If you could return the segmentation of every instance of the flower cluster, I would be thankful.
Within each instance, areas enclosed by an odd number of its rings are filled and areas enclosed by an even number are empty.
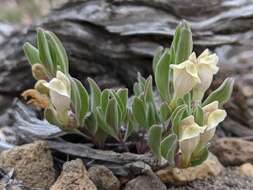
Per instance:
[[[150,150],[158,160],[165,159],[172,165],[179,167],[187,167],[197,165],[203,162],[208,157],[208,144],[213,137],[218,124],[226,118],[226,111],[222,109],[222,105],[228,101],[231,95],[234,81],[230,78],[226,79],[219,87],[204,99],[206,91],[210,86],[214,76],[218,71],[218,58],[216,54],[206,50],[197,57],[193,50],[193,46],[191,30],[186,22],[182,22],[177,28],[170,48],[159,47],[156,51],[153,60],[154,81],[161,101],[157,102],[153,91],[153,80],[151,75],[146,80],[138,73],[138,79],[133,88],[134,93],[132,97],[128,99],[128,89],[124,88],[117,89],[107,89],[101,90],[94,80],[88,78],[90,90],[90,95],[80,81],[70,76],[68,58],[65,50],[59,39],[51,32],[39,29],[37,34],[38,48],[28,43],[24,44],[24,50],[28,60],[32,67],[32,73],[37,82],[32,92],[37,91],[32,102],[37,102],[36,106],[41,104],[38,94],[43,95],[43,102],[48,99],[48,102],[43,104],[45,119],[52,124],[58,126],[66,131],[77,132],[97,145],[102,148],[106,142],[113,139],[119,142],[125,151],[129,151],[126,141],[135,141],[137,153],[144,153]]]

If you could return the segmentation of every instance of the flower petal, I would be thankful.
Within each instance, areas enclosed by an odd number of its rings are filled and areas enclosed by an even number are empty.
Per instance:
[[[225,119],[227,114],[225,110],[217,109],[217,110],[210,113],[208,117],[207,124],[207,129],[211,129],[215,127],[221,122]]]

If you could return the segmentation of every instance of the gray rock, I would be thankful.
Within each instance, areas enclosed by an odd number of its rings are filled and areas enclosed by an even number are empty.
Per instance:
[[[10,171],[14,168],[14,175],[15,179],[20,180],[26,186],[32,188],[43,188],[47,189],[52,185],[55,179],[55,170],[53,164],[53,159],[50,151],[48,148],[46,142],[38,141],[33,143],[13,148],[9,150],[3,151],[0,155],[0,168],[5,170]]]
[[[212,144],[210,148],[210,151],[214,153],[218,158],[222,164],[226,166],[231,165],[240,165],[246,162],[248,162],[253,163],[253,142],[244,140],[237,138],[221,138],[212,142]]]
[[[55,183],[54,184],[50,189],[51,190],[97,190],[96,186],[94,184],[89,178],[88,173],[84,165],[83,164],[82,160],[78,159],[64,163],[62,172]]]
[[[98,190],[119,190],[120,188],[120,182],[117,177],[113,174],[113,172],[104,166],[100,165],[99,165],[91,167],[88,171],[89,173],[89,175],[91,179],[94,183],[97,186]]]
[[[124,190],[165,190],[167,189],[165,185],[161,181],[152,171],[147,171],[146,174],[139,176],[132,180],[127,183]]]

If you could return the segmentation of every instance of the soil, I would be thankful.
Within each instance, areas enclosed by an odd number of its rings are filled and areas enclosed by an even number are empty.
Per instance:
[[[171,186],[167,189],[170,190],[253,190],[253,177],[241,176],[238,171],[238,168],[234,167],[226,167],[222,175],[215,177],[211,177],[205,180],[197,180],[187,184],[183,186]]]

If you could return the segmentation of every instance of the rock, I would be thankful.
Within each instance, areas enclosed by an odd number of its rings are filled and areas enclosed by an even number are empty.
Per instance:
[[[22,181],[25,186],[32,188],[43,188],[47,189],[52,185],[55,179],[55,171],[53,163],[53,159],[50,151],[48,148],[46,143],[42,141],[38,141],[33,143],[13,148],[9,150],[3,151],[0,155],[0,168],[10,171],[12,169],[14,169],[14,175],[15,179]]]
[[[89,178],[88,173],[84,165],[83,164],[82,160],[78,159],[74,160],[64,163],[62,172],[61,173],[57,180],[54,184],[50,189],[51,190],[97,190],[96,186],[94,184]]]
[[[237,138],[221,138],[216,140],[211,144],[210,151],[216,155],[222,164],[226,166],[233,165],[240,165],[247,162],[252,163],[253,163],[253,142]]]
[[[217,176],[221,174],[223,170],[223,167],[215,156],[211,154],[209,154],[209,156],[207,160],[199,166],[186,168],[187,169],[173,168],[169,167],[158,171],[157,174],[164,183],[175,184],[182,184],[193,181],[197,179],[202,179],[206,178],[210,176]]]
[[[88,170],[90,178],[94,183],[98,189],[99,190],[119,190],[120,188],[120,182],[116,176],[114,175],[112,171],[105,167],[100,165],[99,165],[91,167],[89,170]]]
[[[146,174],[142,175],[139,176],[132,180],[127,183],[124,190],[165,190],[167,189],[165,185],[165,184],[162,183],[158,176],[157,176],[151,171],[147,171]]]
[[[246,163],[242,165],[241,165],[239,169],[240,174],[242,175],[249,176],[253,177],[253,165],[250,163]]]

